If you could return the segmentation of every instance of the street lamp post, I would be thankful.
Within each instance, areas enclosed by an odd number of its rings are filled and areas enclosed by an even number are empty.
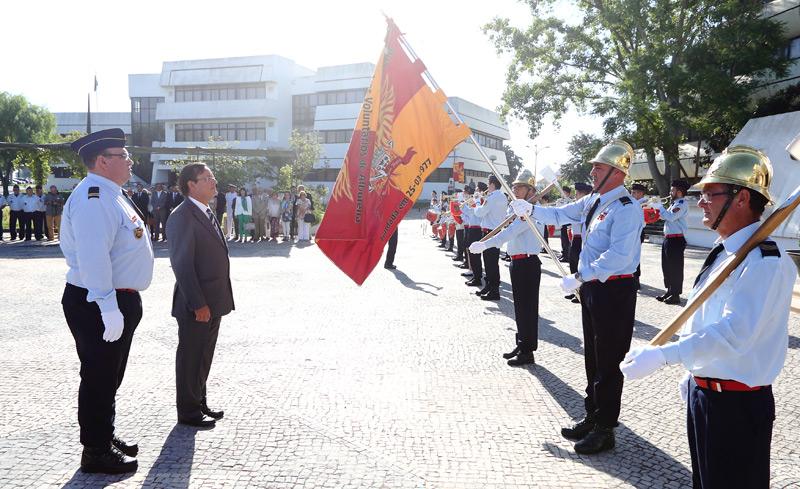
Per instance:
[[[551,148],[549,147],[551,146],[544,146],[540,148],[537,143],[533,145],[534,151],[534,177],[537,177],[538,173],[538,155],[540,151]]]

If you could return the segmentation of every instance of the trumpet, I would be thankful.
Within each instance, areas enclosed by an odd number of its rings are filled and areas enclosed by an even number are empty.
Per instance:
[[[657,203],[661,203],[662,205],[666,205],[671,202],[671,197],[669,196],[664,197],[652,196],[646,203],[646,204],[651,205]]]

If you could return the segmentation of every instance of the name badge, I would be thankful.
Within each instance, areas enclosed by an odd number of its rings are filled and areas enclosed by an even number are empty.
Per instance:
[[[134,231],[134,235],[136,239],[138,239],[142,238],[143,234],[143,228],[139,227],[137,227]]]

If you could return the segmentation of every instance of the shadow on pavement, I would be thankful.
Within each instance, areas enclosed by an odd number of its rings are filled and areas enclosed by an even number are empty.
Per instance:
[[[95,488],[104,488],[128,479],[135,475],[135,471],[125,474],[116,475],[96,474],[87,474],[78,469],[69,480],[62,487],[62,489],[84,489],[88,487]]]
[[[443,288],[429,283],[423,282],[417,282],[412,279],[406,274],[399,269],[395,269],[390,271],[404,286],[413,290],[423,292],[435,296],[439,295],[426,289],[427,288],[420,287],[420,285],[424,285],[437,291]]]
[[[198,428],[176,424],[167,437],[158,456],[143,482],[142,487],[158,488],[167,487],[174,489],[181,489],[188,488],[190,484],[192,465],[195,448],[195,438]]]
[[[592,456],[584,456],[564,451],[562,447],[548,442],[543,443],[543,448],[554,456],[582,463],[641,489],[657,487],[664,487],[667,481],[677,483],[679,487],[689,487],[691,483],[691,473],[685,466],[645,439],[635,433],[622,423],[615,431],[617,447],[609,452]],[[528,371],[539,380],[551,396],[571,418],[578,419],[584,416],[585,412],[583,396],[546,368],[539,365],[527,367]],[[631,474],[648,474],[646,480],[631,480]],[[564,425],[569,424],[569,420],[564,419]]]

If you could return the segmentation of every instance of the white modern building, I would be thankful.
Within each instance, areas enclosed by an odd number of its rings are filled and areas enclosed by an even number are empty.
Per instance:
[[[288,139],[293,129],[303,132],[317,131],[322,145],[322,156],[305,180],[307,184],[332,187],[340,170],[367,89],[371,81],[375,67],[371,62],[325,67],[313,71],[281,56],[271,55],[217,59],[164,62],[161,73],[129,75],[129,95],[131,99],[132,145],[172,148],[207,147],[213,138],[214,145],[242,149],[289,150]],[[475,133],[476,137],[503,174],[509,173],[502,145],[509,137],[508,128],[497,113],[458,98],[450,98],[451,104]],[[464,161],[467,182],[487,180],[489,170],[472,144],[462,143],[430,177],[423,190],[422,199],[428,199],[432,190],[446,190],[452,175],[452,164],[456,161]],[[169,163],[176,155],[153,153],[152,182],[165,182],[172,178]]]
[[[127,112],[100,112],[91,114],[91,131],[96,131],[114,128],[121,128],[125,133],[129,141],[131,137],[131,114]],[[63,112],[54,114],[56,121],[56,132],[63,136],[76,132],[87,133],[87,112]],[[71,190],[81,179],[74,177],[68,165],[62,162],[50,162],[51,172],[48,177],[47,186],[54,185],[61,191]]]

